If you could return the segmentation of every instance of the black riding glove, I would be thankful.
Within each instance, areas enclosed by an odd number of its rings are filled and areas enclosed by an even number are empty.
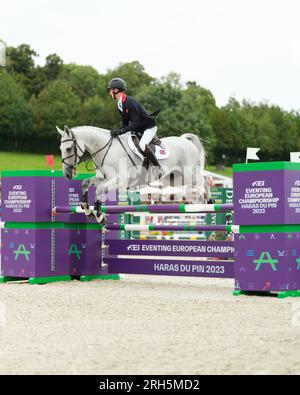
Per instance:
[[[122,134],[122,129],[118,128],[119,129],[114,129],[110,131],[111,137],[115,137],[121,134]]]

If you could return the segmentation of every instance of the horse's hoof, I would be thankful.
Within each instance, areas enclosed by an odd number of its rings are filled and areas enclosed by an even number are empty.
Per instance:
[[[105,226],[107,223],[106,214],[102,213],[101,212],[100,216],[95,215],[95,217],[96,219],[99,224]]]
[[[81,207],[84,211],[84,213],[89,219],[94,218],[93,210],[91,209],[90,208],[89,204],[85,202],[82,202],[80,205]]]
[[[93,211],[90,209],[84,209],[84,211],[85,215],[89,218],[93,218],[94,216]]]
[[[90,208],[89,204],[86,202],[82,202],[80,205],[81,207],[84,211],[86,216],[90,215],[92,211]]]

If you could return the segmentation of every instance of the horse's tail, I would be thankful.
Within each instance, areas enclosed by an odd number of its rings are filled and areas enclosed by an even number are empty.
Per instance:
[[[192,142],[196,147],[198,149],[200,162],[200,166],[204,169],[205,165],[206,155],[205,149],[200,139],[197,135],[191,133],[187,133],[180,136],[183,138],[185,138]]]

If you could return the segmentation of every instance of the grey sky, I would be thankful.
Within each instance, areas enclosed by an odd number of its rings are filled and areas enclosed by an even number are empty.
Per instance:
[[[119,0],[0,0],[0,37],[10,45],[16,46],[22,43],[30,44],[41,56],[39,63],[43,63],[45,56],[54,52],[60,55],[65,63],[73,62],[92,65],[100,72],[104,72],[109,68],[114,68],[121,62],[136,60],[140,61],[151,76],[159,77],[173,71],[180,73],[183,81],[193,80],[212,91],[219,105],[224,105],[232,94],[238,99],[245,98],[254,101],[266,100],[271,103],[278,104],[287,110],[300,109],[300,4],[299,0]]]

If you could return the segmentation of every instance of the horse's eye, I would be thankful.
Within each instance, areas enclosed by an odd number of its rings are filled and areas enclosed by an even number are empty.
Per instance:
[[[71,148],[72,150],[71,146],[70,148],[66,148],[67,153],[68,152],[71,152]]]

